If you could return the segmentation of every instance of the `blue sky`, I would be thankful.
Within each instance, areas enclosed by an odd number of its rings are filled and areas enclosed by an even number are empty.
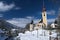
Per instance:
[[[3,18],[7,19],[16,18],[24,17],[29,16],[33,16],[39,18],[41,18],[41,14],[42,10],[43,6],[42,8],[43,0],[1,0],[3,6],[3,4],[6,6],[10,6],[10,8],[12,4],[12,8],[11,8],[8,10],[3,11],[5,12],[1,11],[0,13],[3,14]],[[53,16],[54,19],[56,16],[57,12],[59,8],[59,3],[56,3],[57,1],[56,2],[51,0],[44,0],[45,2],[46,11],[56,11],[52,13],[56,14],[54,15],[47,15],[50,16],[47,18],[52,18],[52,17]],[[59,0],[58,1],[60,2]],[[6,9],[7,9],[7,8],[6,7]],[[2,10],[2,9],[1,8],[1,10]],[[48,12],[48,14],[49,14],[49,13]]]
[[[25,21],[25,18],[29,18],[29,21],[31,19],[35,19],[33,20],[37,19],[41,19],[42,17],[41,16],[43,5],[42,7],[43,3],[43,0],[0,0],[0,17],[4,18],[4,19],[8,20],[12,21],[11,20],[15,19],[19,20],[18,19],[24,18]],[[58,4],[60,4],[60,0],[44,0],[47,14],[47,18],[52,20],[56,18],[58,14],[60,9],[60,5]]]

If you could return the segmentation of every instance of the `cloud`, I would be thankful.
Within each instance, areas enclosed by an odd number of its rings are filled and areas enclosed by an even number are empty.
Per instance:
[[[55,10],[49,10],[48,9],[47,14],[51,15],[55,15]]]
[[[0,17],[3,17],[3,14],[0,14]]]
[[[6,21],[9,22],[17,26],[21,27],[25,27],[26,25],[27,24],[31,22],[31,20],[27,18],[13,18]]]
[[[32,16],[27,16],[26,18],[30,19],[34,19],[36,17]]]
[[[4,12],[7,11],[11,10],[15,5],[16,4],[9,4],[9,5],[3,2],[0,2],[0,11]]]
[[[15,3],[7,4],[2,1],[0,3],[0,12],[3,12],[8,11],[12,9],[17,9],[15,10],[21,9],[14,4]]]
[[[55,21],[54,17],[53,19],[47,19],[48,23],[53,22]]]
[[[26,24],[30,23],[33,17],[28,17],[24,18],[13,18],[6,21],[8,22],[15,25],[19,27],[23,27],[23,29],[26,25]],[[48,23],[53,22],[54,22],[55,19],[47,19]],[[35,19],[34,17],[34,23],[38,23],[40,19]]]
[[[47,22],[49,23],[53,22],[52,23],[56,20],[54,18],[52,19],[47,19]],[[38,23],[40,19],[34,19],[34,23]]]
[[[22,9],[19,7],[15,7],[16,10]]]
[[[34,23],[38,23],[40,19],[34,19]]]
[[[45,12],[49,15],[55,15],[56,11],[54,10],[48,10]],[[43,13],[41,11],[37,13],[39,14],[39,15]]]

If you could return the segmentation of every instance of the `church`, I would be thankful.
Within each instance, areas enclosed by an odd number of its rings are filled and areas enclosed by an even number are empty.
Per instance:
[[[31,23],[28,24],[28,26],[26,27],[29,31],[38,30],[42,28],[49,28],[50,29],[50,28],[57,28],[59,24],[60,25],[60,21],[59,20],[60,20],[60,16],[59,16],[58,20],[55,20],[54,23],[48,24],[48,22],[47,22],[47,13],[46,13],[46,8],[45,8],[44,1],[43,1],[43,8],[42,8],[42,12],[41,15],[42,15],[42,18],[38,21],[39,22],[34,24],[34,21],[32,20]],[[51,27],[49,28],[49,27]]]
[[[37,30],[44,27],[47,27],[48,23],[47,25],[47,16],[46,9],[44,5],[44,1],[43,3],[43,7],[42,12],[42,17],[41,21],[40,19],[38,23],[34,24],[33,19],[29,26],[29,30],[32,31],[33,30]]]

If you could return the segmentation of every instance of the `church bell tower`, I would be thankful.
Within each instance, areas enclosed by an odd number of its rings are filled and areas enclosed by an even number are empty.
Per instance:
[[[43,5],[42,16],[44,26],[48,27],[47,26],[47,18],[46,9],[44,5],[44,0],[43,1]]]

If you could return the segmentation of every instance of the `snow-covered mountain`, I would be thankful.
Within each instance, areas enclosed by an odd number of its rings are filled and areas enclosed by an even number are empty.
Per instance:
[[[15,35],[16,34],[15,31],[18,32],[17,34],[21,32],[23,33],[24,32],[23,30],[25,30],[22,28],[12,24],[3,19],[0,19],[0,40],[4,40],[6,38],[6,33],[4,33],[9,31],[13,32],[12,34]],[[15,34],[13,34],[13,33],[15,33]],[[2,34],[2,37],[1,37]],[[17,29],[17,30],[16,29]],[[14,32],[13,31],[14,31]]]
[[[9,30],[13,29],[17,29],[21,27],[17,27],[17,26],[10,23],[3,19],[0,19],[0,28],[3,29]]]

